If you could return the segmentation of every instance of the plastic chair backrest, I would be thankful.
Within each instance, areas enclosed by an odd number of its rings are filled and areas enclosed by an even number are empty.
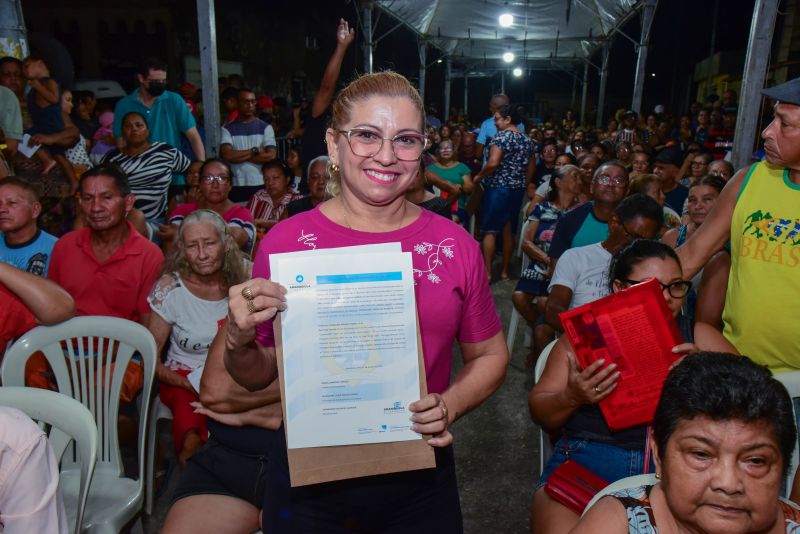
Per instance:
[[[550,342],[541,352],[536,362],[534,373],[534,381],[538,382],[544,370],[548,358],[550,353],[555,345],[557,341],[557,339]]]
[[[597,493],[587,505],[582,514],[583,515],[598,501],[603,497],[611,493],[625,489],[656,484],[658,481],[653,473],[649,474],[645,474],[628,477],[613,482]]]
[[[71,398],[56,392],[36,388],[4,386],[0,388],[0,405],[16,408],[34,420],[52,426],[48,438],[56,458],[60,461],[70,441],[75,441],[80,468],[80,490],[78,496],[76,519],[73,532],[80,533],[89,487],[94,470],[97,457],[98,434],[94,418],[85,406]]]
[[[787,372],[773,373],[774,377],[783,384],[792,399],[800,397],[800,371],[789,371]],[[785,497],[790,495],[795,472],[800,465],[800,453],[796,443],[793,451],[790,465],[787,474]],[[797,419],[797,415],[795,412],[795,422]],[[794,402],[792,406],[794,411]]]
[[[53,326],[41,326],[33,329],[20,338],[4,355],[1,372],[4,385],[25,386],[25,364],[33,353],[42,351],[53,371],[59,392],[77,400],[89,409],[96,422],[98,433],[98,466],[114,470],[120,476],[124,476],[118,437],[118,418],[121,390],[126,369],[134,354],[140,354],[144,377],[142,399],[138,438],[139,476],[139,491],[141,495],[144,476],[146,447],[145,440],[149,406],[156,362],[156,345],[151,333],[141,325],[125,319],[101,316],[85,316],[74,318]]]
[[[549,435],[541,427],[539,432],[540,438],[539,456],[540,458],[540,474],[543,472],[545,464],[553,453],[553,448],[551,444]],[[549,343],[541,352],[536,362],[534,373],[535,383],[538,382],[545,368],[549,355],[558,340],[556,339]]]

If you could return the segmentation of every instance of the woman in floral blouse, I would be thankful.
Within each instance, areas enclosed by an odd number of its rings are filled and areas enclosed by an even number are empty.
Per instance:
[[[500,280],[508,279],[508,273],[513,247],[513,238],[526,186],[535,170],[535,160],[533,142],[516,127],[523,120],[518,108],[510,105],[500,106],[495,115],[495,124],[499,133],[489,143],[489,156],[484,168],[474,177],[474,184],[481,182],[485,192],[481,208],[482,212],[481,231],[483,235],[482,251],[491,282],[491,263],[495,252],[497,234],[502,234],[503,256]]]

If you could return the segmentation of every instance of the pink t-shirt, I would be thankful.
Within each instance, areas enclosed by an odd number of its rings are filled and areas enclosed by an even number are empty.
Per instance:
[[[418,219],[408,226],[392,232],[372,233],[357,231],[338,225],[326,217],[318,207],[310,211],[301,213],[279,223],[265,237],[256,254],[252,277],[269,278],[269,254],[308,250],[395,242],[399,242],[403,251],[412,252],[415,281],[415,290],[429,392],[440,393],[446,389],[450,379],[453,341],[475,343],[491,338],[502,329],[491,295],[483,262],[478,244],[464,229],[449,220],[423,209]],[[263,346],[275,346],[271,321],[257,327],[257,339]]]

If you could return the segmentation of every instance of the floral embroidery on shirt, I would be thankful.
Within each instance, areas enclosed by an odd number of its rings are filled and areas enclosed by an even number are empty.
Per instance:
[[[437,284],[441,282],[441,277],[433,272],[442,264],[441,256],[451,260],[455,257],[453,249],[455,240],[452,238],[444,238],[438,245],[426,242],[416,244],[413,248],[414,252],[420,255],[427,255],[427,270],[417,269],[413,269],[415,278],[420,279],[423,275],[432,283]]]
[[[301,234],[297,241],[302,243],[307,246],[313,249],[316,249],[315,241],[317,240],[317,236],[313,233],[305,234],[301,228]]]

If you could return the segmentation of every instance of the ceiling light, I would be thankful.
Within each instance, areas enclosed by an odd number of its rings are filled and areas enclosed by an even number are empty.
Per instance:
[[[442,59],[437,59],[436,63],[439,64],[443,63],[442,62]]]
[[[509,52],[505,52],[502,57],[503,59],[506,63],[510,63],[514,61],[515,57],[514,53]]]
[[[519,67],[515,67],[512,72],[515,77],[519,77],[521,76],[523,72],[521,68]]]
[[[510,27],[514,24],[514,19],[513,15],[508,13],[503,13],[505,14],[500,15],[498,20],[501,27]]]

